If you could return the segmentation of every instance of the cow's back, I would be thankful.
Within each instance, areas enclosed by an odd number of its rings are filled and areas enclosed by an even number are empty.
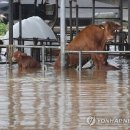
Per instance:
[[[89,26],[80,31],[72,41],[67,45],[66,50],[76,50],[80,51],[81,49],[81,51],[86,50],[95,50],[96,47],[97,49],[98,43],[99,45],[102,41],[103,39],[104,41],[104,30],[100,28],[98,27],[100,26],[94,25],[89,25]]]

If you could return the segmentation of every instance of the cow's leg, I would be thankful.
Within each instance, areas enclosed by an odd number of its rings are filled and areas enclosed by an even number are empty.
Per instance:
[[[94,54],[90,57],[92,57],[94,64],[97,70],[98,69],[102,69],[102,66],[106,64],[106,55],[104,54]]]
[[[78,65],[79,59],[78,55],[76,54],[69,54],[68,59],[68,66],[71,67],[76,67]]]
[[[92,54],[91,57],[95,66],[96,69],[99,69],[99,65],[98,61],[97,56],[96,54]]]

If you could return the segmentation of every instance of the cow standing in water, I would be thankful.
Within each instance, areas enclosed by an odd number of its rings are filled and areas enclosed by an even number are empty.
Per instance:
[[[121,28],[121,26],[117,23],[109,21],[108,21],[103,24],[99,25],[97,25],[93,24],[88,26],[79,32],[75,38],[66,46],[66,50],[71,51],[101,51],[105,50],[105,45],[107,41],[110,41],[114,39],[114,35],[116,30],[120,30]],[[88,58],[89,57],[91,57],[97,69],[101,69],[102,67],[106,62],[106,54],[98,54],[94,53],[92,54],[86,54],[81,58],[84,60]],[[78,65],[78,54],[73,54],[69,53],[67,56],[66,62],[68,67],[74,67]],[[60,56],[59,56],[56,61],[54,65],[55,69],[60,68]]]

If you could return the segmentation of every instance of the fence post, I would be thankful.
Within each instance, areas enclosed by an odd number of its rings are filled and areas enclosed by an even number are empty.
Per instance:
[[[13,45],[8,45],[7,48],[7,59],[9,63],[10,67],[12,65],[12,61],[13,49],[14,51]]]
[[[44,67],[45,63],[45,55],[44,57],[45,46],[42,46],[42,64]]]
[[[65,67],[65,0],[61,0],[60,14],[60,33],[61,33],[60,38],[61,42],[60,40],[61,44],[61,68]]]
[[[81,71],[82,67],[81,62],[82,58],[81,55],[81,51],[79,51],[79,71]]]

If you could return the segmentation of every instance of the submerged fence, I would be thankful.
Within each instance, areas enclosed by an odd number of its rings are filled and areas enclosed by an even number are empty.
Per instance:
[[[0,48],[7,48],[7,52],[8,50],[7,54],[8,58],[7,56],[7,62],[10,64],[12,64],[11,60],[11,56],[12,52],[9,51],[13,51],[15,47],[16,48],[33,48],[37,49],[40,48],[42,53],[41,57],[42,61],[42,65],[45,66],[45,49],[49,48],[54,49],[59,49],[60,51],[60,46],[37,46],[39,45],[35,46],[31,46],[19,45],[0,45]],[[66,49],[65,54],[68,53],[74,53],[78,54],[79,60],[79,64],[78,62],[79,66],[79,71],[81,71],[82,67],[82,62],[81,64],[82,58],[82,54],[89,54],[96,53],[94,54],[98,53],[96,54],[100,53],[113,54],[113,55],[117,54],[120,55],[124,55],[130,53],[130,51],[125,50],[121,51],[117,50],[119,51],[67,51]],[[11,49],[8,49],[9,48]]]

